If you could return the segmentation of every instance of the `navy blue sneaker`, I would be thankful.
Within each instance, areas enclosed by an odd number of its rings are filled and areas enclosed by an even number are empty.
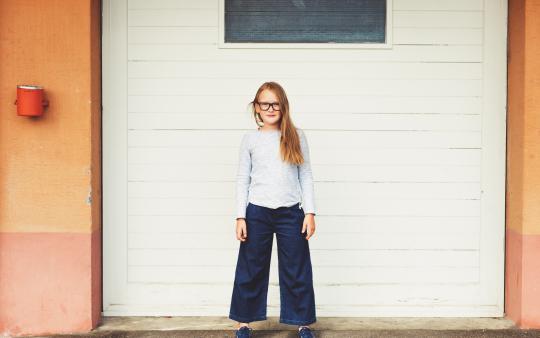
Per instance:
[[[301,327],[298,333],[299,337],[302,338],[315,338],[315,337],[312,331],[309,327]]]
[[[253,329],[251,327],[245,326],[241,326],[240,328],[236,330],[236,338],[251,338],[251,333]]]

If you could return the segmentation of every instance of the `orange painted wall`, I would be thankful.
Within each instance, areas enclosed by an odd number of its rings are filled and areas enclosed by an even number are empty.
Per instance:
[[[521,1],[509,0],[509,86],[508,90],[509,98],[508,107],[509,111],[508,164],[509,171],[508,176],[509,181],[507,197],[512,200],[508,207],[508,228],[524,234],[533,234],[540,235],[540,176],[538,171],[540,167],[540,138],[538,132],[540,128],[540,60],[538,56],[540,52],[540,1],[536,0]]]
[[[55,0],[41,1],[19,0],[1,0],[0,6],[0,202],[0,334],[36,334],[54,332],[86,331],[97,324],[101,309],[101,113],[101,31],[101,4],[99,0]],[[17,84],[35,84],[44,86],[50,105],[41,119],[16,116],[16,88]]]
[[[507,176],[506,215],[507,219],[506,242],[506,258],[505,307],[507,316],[523,328],[540,328],[540,270],[537,265],[540,260],[540,110],[540,44],[540,0],[509,0],[509,34],[508,89]]]

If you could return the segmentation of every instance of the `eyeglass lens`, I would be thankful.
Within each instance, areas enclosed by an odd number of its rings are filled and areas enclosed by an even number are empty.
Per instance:
[[[261,109],[266,111],[269,110],[270,106],[272,106],[273,110],[280,110],[280,106],[279,102],[267,103],[269,102],[258,102],[259,105]]]

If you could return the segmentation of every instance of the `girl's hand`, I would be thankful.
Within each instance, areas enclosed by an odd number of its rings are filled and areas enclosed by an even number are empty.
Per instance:
[[[246,241],[247,237],[247,226],[244,218],[239,218],[237,219],[236,228],[236,235],[237,239],[243,242]]]
[[[315,221],[314,214],[310,213],[308,213],[307,215],[306,213],[303,223],[302,232],[303,234],[306,230],[307,227],[307,233],[306,240],[307,240],[312,236],[315,231]]]

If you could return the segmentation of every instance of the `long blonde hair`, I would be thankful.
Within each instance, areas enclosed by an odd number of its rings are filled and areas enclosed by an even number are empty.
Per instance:
[[[277,82],[270,81],[262,84],[257,91],[253,100],[249,104],[251,107],[256,124],[260,126],[262,120],[256,111],[255,106],[255,102],[258,102],[259,95],[265,90],[270,90],[277,96],[280,107],[280,111],[281,115],[280,120],[280,128],[281,132],[280,145],[280,151],[282,160],[289,163],[299,165],[305,162],[302,154],[299,136],[297,130],[290,117],[289,104],[285,90]]]

